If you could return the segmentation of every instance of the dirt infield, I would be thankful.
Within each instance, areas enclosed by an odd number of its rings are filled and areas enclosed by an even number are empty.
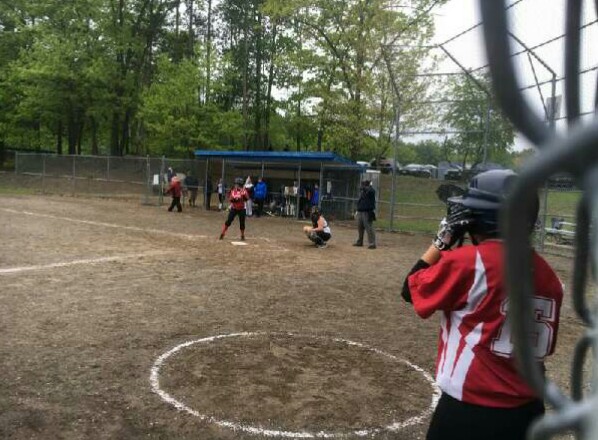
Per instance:
[[[232,225],[226,240],[217,240],[225,214],[187,208],[182,214],[166,212],[166,208],[106,199],[1,195],[0,200],[0,335],[0,437],[15,439],[251,439],[290,435],[297,437],[409,439],[423,438],[435,389],[425,376],[433,374],[438,326],[437,317],[421,321],[398,296],[403,277],[430,241],[429,237],[379,233],[379,247],[376,251],[352,247],[356,231],[333,224],[333,238],[327,249],[315,249],[301,233],[302,223],[278,218],[248,218],[247,246],[232,245],[238,236],[238,223]],[[549,375],[566,388],[572,347],[582,331],[567,302],[563,315],[558,351],[548,364]],[[549,259],[567,284],[570,260]]]

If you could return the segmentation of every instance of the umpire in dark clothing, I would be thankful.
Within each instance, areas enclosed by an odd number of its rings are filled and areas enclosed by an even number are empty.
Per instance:
[[[369,245],[368,249],[376,249],[376,240],[375,233],[372,222],[376,220],[375,213],[376,200],[375,191],[368,180],[363,180],[361,186],[361,191],[359,199],[357,203],[357,210],[358,238],[354,245],[359,247],[363,246],[364,231],[367,231]]]

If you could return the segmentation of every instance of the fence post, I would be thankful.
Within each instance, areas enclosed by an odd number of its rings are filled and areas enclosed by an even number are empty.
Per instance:
[[[545,231],[546,223],[547,210],[548,200],[548,196],[549,188],[548,181],[546,181],[544,186],[543,205],[541,218],[540,225],[540,231],[539,244],[540,252],[544,252],[546,235]]]
[[[299,161],[298,174],[297,190],[296,199],[296,219],[300,219],[300,214],[301,190],[300,192],[301,184],[301,174],[302,166],[301,161]]]
[[[107,156],[107,181],[110,181],[110,156]]]
[[[46,165],[46,154],[43,154],[42,157],[42,179],[41,183],[42,189],[42,193],[45,193],[45,183]]]
[[[390,210],[390,214],[389,231],[393,232],[394,228],[394,213],[395,209],[396,187],[396,177],[397,155],[398,143],[399,139],[400,117],[400,104],[397,98],[395,114],[395,127],[394,148],[392,174],[391,202]]]
[[[146,187],[144,204],[149,206],[153,182],[152,181],[153,177],[151,174],[150,158],[148,154],[146,157]]]
[[[164,182],[165,160],[165,156],[162,156],[161,161],[161,165],[159,177],[160,182],[159,183],[159,201],[158,205],[161,206],[163,202],[164,188]]]
[[[489,134],[490,126],[490,121],[491,107],[490,102],[488,99],[487,104],[485,119],[485,125],[483,139],[483,158],[482,163],[486,165],[488,153]]]
[[[206,209],[207,211],[208,205],[208,196],[207,189],[209,174],[209,167],[210,163],[209,156],[206,160],[204,170],[205,168],[204,177],[204,184],[203,188],[204,202],[204,209]]]
[[[322,200],[323,195],[324,175],[324,164],[325,163],[321,162],[320,171],[320,176],[318,194],[318,209],[321,210]]]
[[[72,178],[73,182],[72,187],[72,194],[75,195],[76,191],[76,155],[73,154],[72,157]]]
[[[14,170],[16,176],[18,173],[18,167],[19,157],[19,153],[17,150],[15,153],[15,161]]]

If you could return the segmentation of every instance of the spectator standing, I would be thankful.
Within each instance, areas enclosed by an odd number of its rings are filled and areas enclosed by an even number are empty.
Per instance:
[[[208,176],[206,180],[205,189],[205,209],[209,211],[211,208],[211,198],[213,190],[213,185],[210,177]]]
[[[264,204],[267,194],[267,186],[262,177],[259,177],[254,189],[254,197],[257,205],[256,216],[260,218],[263,213]]]
[[[375,211],[376,204],[375,191],[369,180],[364,180],[361,185],[360,196],[357,203],[357,212],[356,216],[358,229],[358,240],[352,245],[362,247],[363,245],[364,231],[367,231],[369,245],[368,249],[376,249],[376,238],[373,223],[376,220]]]
[[[316,183],[314,186],[313,190],[311,194],[310,203],[312,207],[317,207],[319,203],[319,185]]]
[[[173,176],[169,185],[166,191],[166,194],[171,194],[172,200],[170,207],[167,209],[171,213],[176,206],[178,212],[182,212],[181,198],[182,194],[182,186],[180,181],[177,176]]]
[[[188,200],[189,206],[194,207],[196,206],[196,202],[198,191],[199,184],[199,180],[194,176],[190,170],[189,170],[183,182],[189,193],[189,197]]]
[[[225,186],[223,181],[220,177],[217,184],[217,190],[219,202],[219,206],[218,207],[219,211],[223,209],[225,200]]]
[[[246,190],[248,197],[247,201],[246,202],[246,212],[247,216],[251,217],[253,214],[253,196],[254,186],[251,179],[251,176],[248,176],[246,180],[244,185],[244,189]]]
[[[524,440],[530,424],[545,412],[543,401],[520,376],[516,367],[509,323],[509,301],[504,284],[504,246],[498,218],[511,181],[516,176],[511,170],[495,170],[476,175],[465,195],[449,198],[447,206],[447,215],[441,222],[439,231],[432,244],[414,266],[405,280],[401,295],[424,320],[437,311],[442,313],[441,327],[436,368],[436,380],[442,392],[428,429],[427,440]],[[542,370],[547,356],[553,353],[555,347],[563,294],[561,282],[545,260],[533,251],[534,293],[533,297],[535,326],[529,336],[535,345],[535,355]],[[535,212],[528,219],[528,232],[532,234],[540,202],[535,198]],[[449,250],[455,243],[460,242],[467,232],[473,244]]]
[[[169,166],[166,173],[167,183],[170,184],[172,180],[173,177],[177,175],[177,174],[171,166]]]

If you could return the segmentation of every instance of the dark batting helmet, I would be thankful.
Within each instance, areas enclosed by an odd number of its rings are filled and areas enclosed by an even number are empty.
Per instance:
[[[243,186],[244,182],[242,178],[238,177],[236,178],[235,178],[234,182],[236,185]]]
[[[448,208],[447,219],[450,223],[452,218],[459,220],[464,219],[470,221],[467,230],[470,234],[477,234],[492,237],[499,236],[499,212],[517,175],[511,170],[491,170],[479,174],[472,178],[468,188],[462,196],[448,198]],[[529,218],[530,233],[533,228],[537,218],[539,207],[539,201],[537,196]]]

